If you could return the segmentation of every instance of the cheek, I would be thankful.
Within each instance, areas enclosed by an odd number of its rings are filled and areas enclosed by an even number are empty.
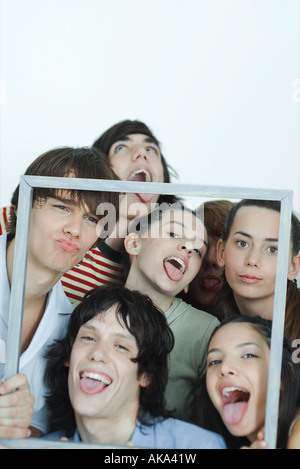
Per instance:
[[[207,371],[206,380],[206,385],[208,394],[213,403],[215,404],[215,395],[216,397],[215,386],[216,380],[213,372],[209,371]]]
[[[158,163],[156,166],[156,170],[157,180],[156,182],[164,182],[164,169],[161,163]]]
[[[124,173],[126,166],[126,162],[123,157],[122,159],[120,156],[115,155],[109,158],[109,162],[111,167],[115,173],[120,179],[124,179]]]

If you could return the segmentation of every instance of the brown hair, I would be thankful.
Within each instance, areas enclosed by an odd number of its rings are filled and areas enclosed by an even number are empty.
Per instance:
[[[79,148],[66,147],[62,147],[45,152],[34,160],[26,170],[25,175],[56,177],[71,177],[93,179],[107,179],[118,180],[119,178],[115,174],[108,163],[106,156],[100,150],[83,147]],[[67,190],[80,206],[87,205],[90,211],[95,214],[99,204],[105,202],[115,205],[117,216],[118,212],[119,193],[115,192],[110,192],[79,190]],[[46,188],[34,188],[33,195],[33,202],[38,200],[45,201],[50,197],[56,198],[61,193],[62,189]],[[13,237],[15,234],[17,217],[15,210],[18,208],[19,184],[13,194],[11,201],[13,208],[7,229]]]
[[[226,218],[229,211],[235,204],[227,200],[215,200],[209,201],[204,203],[204,221],[209,235],[221,238]]]

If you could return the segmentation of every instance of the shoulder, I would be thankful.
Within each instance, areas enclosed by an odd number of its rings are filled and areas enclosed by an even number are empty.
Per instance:
[[[188,324],[191,328],[191,324],[200,325],[202,329],[205,328],[213,329],[219,325],[219,321],[216,317],[211,314],[204,311],[198,309],[187,303],[181,299],[176,297],[173,302],[171,308],[165,313],[167,318],[170,322],[175,320],[180,321],[184,324]]]
[[[225,449],[226,447],[223,439],[220,435],[184,421],[172,418],[161,420],[156,418],[152,430],[154,434],[154,448],[160,448],[185,449]]]

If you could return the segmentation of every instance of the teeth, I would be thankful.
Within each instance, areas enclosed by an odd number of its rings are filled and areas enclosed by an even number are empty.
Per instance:
[[[149,172],[148,171],[143,169],[140,169],[134,172],[130,175],[129,180],[130,180],[134,179],[135,176],[142,173],[145,175],[145,182],[152,182],[151,176]]]
[[[185,271],[185,265],[183,261],[179,258],[171,256],[167,258],[163,261],[167,262],[165,261],[170,261],[174,260],[175,261],[179,264],[180,264],[180,270],[183,274]]]
[[[226,387],[224,388],[223,388],[222,392],[223,396],[224,396],[228,397],[230,393],[230,392],[237,391],[235,390],[241,391],[248,394],[248,391],[245,390],[238,387]]]
[[[100,381],[107,385],[111,384],[112,380],[105,376],[101,374],[90,372],[83,372],[81,376],[81,378],[89,378],[95,380]]]

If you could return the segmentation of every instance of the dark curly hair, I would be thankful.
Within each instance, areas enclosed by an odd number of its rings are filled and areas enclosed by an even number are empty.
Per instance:
[[[46,397],[46,401],[50,414],[50,424],[49,431],[65,430],[67,436],[71,436],[76,428],[75,418],[68,391],[68,369],[64,364],[69,360],[72,348],[80,327],[94,317],[105,313],[112,305],[117,305],[116,315],[118,319],[136,339],[138,354],[136,358],[132,360],[138,364],[138,377],[145,373],[147,377],[148,386],[140,388],[140,406],[138,418],[141,423],[147,424],[146,414],[150,413],[153,417],[166,417],[171,415],[165,408],[164,395],[168,377],[168,355],[174,346],[174,337],[163,313],[155,307],[151,299],[140,292],[117,286],[100,286],[88,292],[81,303],[77,306],[71,316],[67,332],[64,338],[56,341],[47,349],[46,356],[45,384],[49,391]]]

